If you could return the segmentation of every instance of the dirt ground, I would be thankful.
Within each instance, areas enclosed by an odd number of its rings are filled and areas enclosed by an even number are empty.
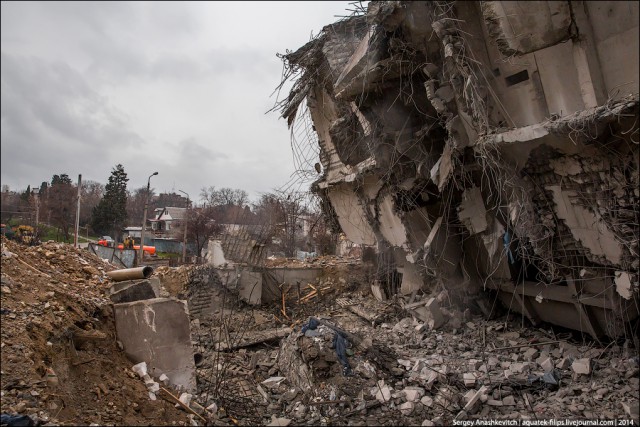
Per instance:
[[[1,408],[2,414],[28,414],[39,423],[64,425],[189,425],[187,414],[163,399],[152,401],[143,382],[131,370],[132,363],[127,360],[116,342],[113,315],[105,294],[109,281],[105,273],[116,268],[89,252],[77,249],[68,244],[46,243],[40,246],[27,247],[2,239],[1,343]]]

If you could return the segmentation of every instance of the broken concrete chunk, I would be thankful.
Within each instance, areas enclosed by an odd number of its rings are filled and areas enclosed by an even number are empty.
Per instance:
[[[405,394],[406,400],[410,402],[414,402],[419,400],[424,396],[425,392],[424,388],[418,387],[411,386],[407,387],[403,390]]]
[[[538,356],[539,352],[537,349],[533,348],[529,348],[525,350],[523,355],[526,361],[527,360],[532,360],[536,358]]]
[[[131,302],[156,298],[157,296],[150,283],[147,279],[142,281],[129,281],[116,283],[112,288],[111,294],[109,297],[114,304]]]
[[[554,365],[552,360],[550,359],[552,358],[547,357],[547,358],[543,360],[539,363],[545,372],[550,372],[554,369]]]
[[[465,386],[469,387],[473,387],[474,386],[476,382],[476,378],[475,374],[471,373],[464,373],[463,376],[463,378]]]
[[[635,420],[638,420],[639,416],[639,404],[637,400],[634,402],[623,402],[621,403],[624,410],[627,415],[631,418]]]
[[[262,384],[269,388],[277,387],[280,383],[286,379],[285,377],[271,377],[263,381],[262,380]]]
[[[515,398],[512,396],[508,396],[502,399],[502,404],[506,406],[514,406],[516,405]]]
[[[581,359],[577,359],[573,362],[571,366],[573,371],[577,374],[590,374],[591,372],[591,359],[587,358],[583,358]]]
[[[413,411],[415,407],[415,403],[411,402],[405,402],[398,407],[402,414],[405,415],[410,415]]]
[[[509,368],[513,373],[522,373],[527,370],[529,369],[529,363],[525,362],[523,363],[512,363]]]
[[[561,358],[556,364],[556,368],[563,369],[567,369],[571,366],[572,360],[571,358]]]
[[[383,385],[383,386],[379,388],[375,395],[375,398],[379,401],[383,403],[389,401],[391,398],[391,390],[387,385]]]
[[[432,330],[440,327],[446,320],[441,310],[438,302],[436,298],[429,298],[426,302],[422,301],[406,305],[404,308],[413,314],[428,325]]]
[[[186,302],[174,299],[156,298],[154,299],[112,305],[114,309],[117,337],[123,344],[124,352],[129,359],[135,362],[147,362],[150,373],[159,372],[165,373],[173,385],[183,386],[188,392],[196,389],[195,367],[190,328],[190,321]]]
[[[190,403],[193,397],[193,395],[188,393],[182,393],[179,398],[178,400],[184,404],[184,405],[189,406]]]
[[[458,216],[460,220],[466,227],[472,235],[485,231],[487,228],[486,210],[481,192],[478,187],[473,187],[464,191],[462,195],[463,199],[458,209]]]
[[[423,405],[427,407],[431,407],[433,404],[433,398],[432,398],[429,396],[423,396],[420,401]]]
[[[132,370],[141,378],[144,378],[147,373],[147,365],[144,361],[132,366]]]
[[[615,271],[615,279],[614,281],[616,286],[616,290],[619,295],[628,300],[632,298],[632,284],[631,277],[628,272],[620,271]]]
[[[274,415],[271,415],[272,419],[270,423],[266,426],[284,427],[288,426],[291,422],[291,419],[285,418],[279,418]]]

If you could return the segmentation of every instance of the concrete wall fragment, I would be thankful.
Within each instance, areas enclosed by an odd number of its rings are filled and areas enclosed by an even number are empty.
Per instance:
[[[583,207],[574,205],[571,200],[578,195],[573,191],[564,191],[558,186],[550,186],[546,189],[552,191],[557,210],[558,218],[563,219],[571,231],[572,235],[594,254],[603,256],[613,264],[620,264],[622,253],[622,247],[616,239],[614,233],[592,212]]]
[[[191,341],[190,321],[186,302],[170,298],[156,298],[152,299],[114,305],[116,329],[118,340],[122,342],[125,354],[134,363],[146,362],[152,375],[158,377],[163,373],[168,376],[172,384],[184,387],[187,391],[194,392],[196,388],[195,366]]]
[[[461,222],[466,226],[472,236],[473,235],[487,230],[486,210],[481,192],[478,187],[473,187],[464,191],[462,195],[462,201],[459,207],[458,216]]]

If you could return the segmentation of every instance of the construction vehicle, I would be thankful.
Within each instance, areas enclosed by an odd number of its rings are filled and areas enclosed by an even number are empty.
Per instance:
[[[38,243],[37,238],[35,231],[33,227],[28,225],[19,225],[15,230],[15,238],[17,241],[27,245],[34,245]]]

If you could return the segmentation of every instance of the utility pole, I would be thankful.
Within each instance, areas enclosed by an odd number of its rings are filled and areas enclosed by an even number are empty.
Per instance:
[[[181,190],[177,190],[180,192],[186,195],[187,197],[187,211],[185,212],[184,225],[183,249],[182,260],[183,263],[187,262],[186,261],[186,256],[187,234],[187,227],[188,215],[190,204],[190,199],[189,194]]]
[[[79,174],[78,179],[77,190],[78,188],[77,197],[77,206],[75,224],[74,247],[78,247],[79,225],[79,221],[81,201],[81,174]]]
[[[158,172],[156,171],[148,177],[147,191],[144,208],[143,221],[141,232],[140,251],[140,256],[139,265],[143,264],[144,254],[144,249],[143,251],[144,243],[144,237],[146,224],[148,205],[150,189],[150,180],[152,176],[158,175]]]
[[[39,196],[38,192],[35,192],[34,194],[35,208],[36,208],[35,225],[36,229],[38,228],[39,222]]]

